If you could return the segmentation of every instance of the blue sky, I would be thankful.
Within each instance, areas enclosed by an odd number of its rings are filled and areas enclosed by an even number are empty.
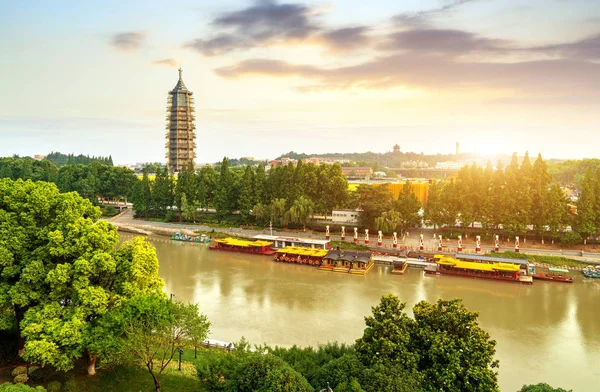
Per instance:
[[[0,155],[31,155],[56,151],[113,156],[117,163],[164,160],[165,112],[167,93],[177,83],[177,67],[183,66],[185,83],[196,95],[197,162],[213,162],[224,156],[273,157],[287,151],[318,152],[389,151],[396,142],[404,151],[453,153],[456,140],[461,143],[463,151],[541,153],[548,158],[597,157],[600,92],[600,2],[592,0],[510,0],[334,1],[277,2],[271,1],[58,1],[0,2]]]

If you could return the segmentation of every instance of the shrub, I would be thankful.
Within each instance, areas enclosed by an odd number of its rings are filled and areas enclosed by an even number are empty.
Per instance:
[[[31,387],[25,384],[13,384],[9,382],[0,385],[0,392],[46,392],[46,389],[41,386],[33,387]]]
[[[577,233],[572,231],[570,232],[565,232],[560,241],[561,246],[564,247],[569,247],[583,242],[583,238]]]
[[[14,377],[13,382],[16,384],[21,383],[25,383],[28,381],[28,377],[27,374],[22,373],[24,374],[19,374]]]
[[[58,381],[51,381],[47,386],[47,392],[60,392],[61,388],[61,383]]]
[[[13,370],[11,374],[13,378],[14,377],[18,375],[25,374],[27,373],[27,368],[24,366],[18,366],[14,369]]]
[[[30,379],[35,382],[40,383],[49,381],[55,374],[56,373],[54,369],[49,366],[45,366],[47,367],[38,368],[34,370],[31,370],[29,374],[30,375]]]
[[[62,391],[65,392],[72,392],[76,391],[76,382],[74,378],[68,378],[64,383],[62,387]]]

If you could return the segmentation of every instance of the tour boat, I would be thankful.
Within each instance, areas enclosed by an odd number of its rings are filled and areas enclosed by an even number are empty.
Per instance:
[[[426,266],[424,272],[426,274],[443,275],[463,277],[478,279],[492,280],[525,284],[529,285],[533,283],[532,277],[528,275],[526,270],[521,270],[520,265],[507,262],[478,262],[461,260],[449,256],[439,255],[435,255],[434,259],[436,262],[436,266]]]
[[[240,239],[231,238],[227,238],[215,240],[215,244],[210,245],[208,249],[215,250],[228,251],[264,255],[273,255],[277,252],[271,248],[271,242],[257,240],[253,241]]]
[[[534,279],[542,280],[559,282],[568,283],[573,283],[574,278],[566,275],[569,271],[565,269],[557,268],[548,268],[548,273],[541,272],[537,274],[534,269],[531,275]]]
[[[338,250],[330,250],[323,258],[321,266],[319,268],[322,270],[362,275],[366,275],[374,266],[373,255],[369,252]]]
[[[282,249],[277,250],[274,257],[274,261],[300,264],[320,267],[323,257],[327,255],[328,250],[323,249],[319,249],[299,247],[293,247],[289,246]]]

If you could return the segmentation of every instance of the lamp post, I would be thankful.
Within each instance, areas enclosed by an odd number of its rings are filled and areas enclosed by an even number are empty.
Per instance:
[[[179,354],[179,358],[178,371],[181,371],[181,364],[182,356],[183,352],[184,352],[182,348],[177,348],[177,350]]]
[[[171,293],[170,294],[170,301],[172,302],[173,301],[173,297],[175,297],[175,294]]]

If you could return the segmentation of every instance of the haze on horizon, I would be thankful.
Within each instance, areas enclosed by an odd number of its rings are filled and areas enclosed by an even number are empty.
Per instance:
[[[270,158],[291,150],[304,153],[389,151],[396,142],[404,152],[452,153],[458,140],[463,152],[541,154],[546,158],[598,157],[600,92],[600,2],[592,0],[410,0],[401,2],[345,0],[248,1],[244,0],[151,2],[139,1],[79,1],[41,2],[29,0],[0,3],[0,82],[0,156],[43,154],[54,151],[113,156],[115,163],[165,161],[165,113],[167,92],[175,86],[181,64],[185,83],[194,93],[196,105],[197,162],[215,162],[224,156]]]

